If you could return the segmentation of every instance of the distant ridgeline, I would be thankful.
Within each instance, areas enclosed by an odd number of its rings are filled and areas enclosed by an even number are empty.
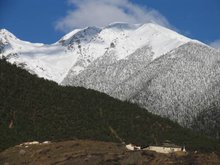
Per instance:
[[[8,63],[4,60],[0,60],[0,150],[4,149],[23,142],[36,140],[40,141],[51,140],[53,141],[73,139],[91,139],[95,140],[119,142],[134,143],[138,145],[144,146],[163,143],[165,140],[169,140],[178,145],[185,146],[187,150],[216,151],[220,152],[220,143],[204,136],[194,134],[190,130],[182,128],[176,123],[149,113],[144,109],[139,108],[137,105],[111,98],[107,95],[96,91],[77,87],[66,87],[60,86],[53,82],[39,78],[30,74],[26,71]]]

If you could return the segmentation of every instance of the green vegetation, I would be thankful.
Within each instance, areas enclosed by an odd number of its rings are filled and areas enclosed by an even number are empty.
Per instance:
[[[139,108],[137,105],[122,101],[112,98],[105,94],[92,90],[77,87],[63,87],[53,82],[42,79],[30,74],[26,71],[8,63],[4,60],[0,60],[0,149],[4,149],[23,142],[36,140],[40,141],[49,140],[57,141],[71,139],[87,139],[107,141],[120,142],[121,139],[127,143],[132,143],[144,146],[161,143],[168,139],[177,144],[186,146],[188,150],[215,151],[220,151],[220,144],[217,142],[204,136],[199,136],[171,121],[149,113],[144,109]]]

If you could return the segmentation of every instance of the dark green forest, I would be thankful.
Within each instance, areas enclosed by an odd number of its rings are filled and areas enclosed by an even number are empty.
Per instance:
[[[167,140],[179,145],[185,145],[188,150],[198,150],[206,152],[215,151],[220,152],[220,144],[216,141],[210,138],[196,134],[187,129],[182,128],[178,124],[171,121],[152,114],[134,104],[127,102],[123,102],[96,91],[77,87],[69,87],[59,86],[57,83],[43,79],[31,74],[24,70],[8,63],[4,60],[0,60],[0,150],[2,150],[20,143],[33,140],[42,141],[48,140],[55,141],[77,139],[87,139],[107,141],[118,142],[133,143],[138,145],[145,146],[152,144],[159,144]]]

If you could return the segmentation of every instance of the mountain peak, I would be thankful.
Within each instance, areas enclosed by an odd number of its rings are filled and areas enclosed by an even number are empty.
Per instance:
[[[133,30],[138,28],[142,25],[140,24],[131,24],[124,22],[116,22],[112,23],[104,27],[104,29],[118,29],[129,30]]]
[[[103,27],[90,26],[82,29],[75,29],[64,36],[57,42],[51,45],[37,44],[30,43],[16,38],[15,36],[5,29],[1,29],[0,34],[0,38],[3,44],[2,49],[2,55],[7,56],[11,54],[19,54],[19,58],[10,58],[11,62],[24,63],[27,65],[28,70],[31,70],[41,77],[53,80],[60,83],[72,67],[76,74],[80,73],[96,60],[101,57],[110,54],[110,58],[114,58],[117,60],[125,59],[136,51],[147,47],[152,54],[150,58],[153,60],[191,40],[173,31],[161,26],[152,23],[140,24],[131,24],[123,22],[115,22]]]
[[[6,33],[10,33],[7,29],[3,28],[4,29],[0,29],[0,32],[1,34],[4,33],[2,34]]]
[[[59,42],[64,44],[65,45],[70,44],[76,40],[82,39],[86,39],[88,37],[93,36],[100,32],[101,30],[101,28],[94,26],[90,26],[88,27],[87,27],[83,29],[76,29],[70,32],[60,39]]]
[[[10,32],[6,29],[0,29],[0,39],[6,40],[15,39],[16,39],[16,36]]]

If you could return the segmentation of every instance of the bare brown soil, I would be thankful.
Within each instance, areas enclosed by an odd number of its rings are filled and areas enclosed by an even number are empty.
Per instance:
[[[220,157],[213,153],[212,154],[190,153],[186,154],[182,153],[170,154],[159,154],[155,152],[145,151],[142,150],[138,151],[128,151],[124,145],[115,143],[95,141],[85,140],[76,140],[74,141],[56,142],[49,144],[43,144],[29,145],[28,147],[22,146],[16,146],[8,149],[0,153],[0,165],[13,165],[28,164],[35,165],[162,165],[160,164],[167,165],[173,164],[177,165],[181,164],[182,165],[220,165]]]

